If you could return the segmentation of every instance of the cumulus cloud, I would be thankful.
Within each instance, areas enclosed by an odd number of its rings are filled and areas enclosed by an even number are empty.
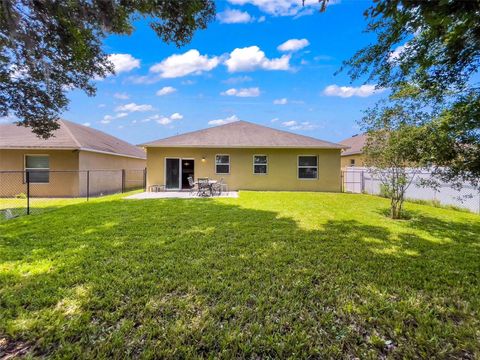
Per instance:
[[[222,119],[218,119],[212,120],[207,123],[210,125],[222,125],[234,122],[240,120],[237,115],[233,115]]]
[[[193,49],[181,54],[175,54],[154,65],[149,70],[154,73],[158,73],[163,78],[172,78],[181,77],[192,74],[197,75],[203,72],[209,71],[218,66],[220,59],[215,56],[210,58],[206,55],[201,55],[198,50]]]
[[[129,95],[126,93],[120,93],[118,92],[114,94],[114,97],[118,99],[124,100],[129,99]]]
[[[353,96],[364,97],[368,97],[375,94],[385,91],[385,89],[376,89],[376,85],[364,85],[357,87],[343,86],[333,85],[329,85],[324,89],[323,94],[327,96],[335,96],[345,98],[349,98]]]
[[[389,56],[389,61],[393,62],[394,61],[398,60],[404,51],[408,48],[408,44],[404,44],[406,45],[401,45],[396,48],[395,49]]]
[[[128,103],[117,107],[114,111],[121,112],[143,112],[150,111],[154,110],[152,105],[144,104]]]
[[[277,47],[278,50],[284,52],[293,52],[297,51],[306,47],[310,44],[308,40],[304,38],[305,39],[292,39],[288,40],[281,44]]]
[[[147,122],[154,121],[161,125],[165,125],[163,126],[169,125],[175,121],[183,119],[183,115],[177,112],[170,115],[171,116],[166,116],[158,114],[152,116],[145,119],[141,120],[141,122]]]
[[[310,14],[314,13],[310,9],[318,8],[320,5],[318,0],[305,0],[303,6],[302,1],[296,0],[228,0],[228,2],[234,5],[241,5],[250,4],[258,7],[262,11],[271,15],[276,16],[294,16],[301,12],[307,11],[306,14]],[[336,4],[340,2],[340,0],[330,0],[328,6]]]
[[[275,99],[273,102],[273,104],[280,105],[284,105],[288,103],[288,99],[286,98],[281,98],[279,99]]]
[[[177,90],[176,88],[169,86],[165,86],[156,92],[156,95],[159,96],[163,96],[176,92]]]
[[[230,24],[247,23],[251,22],[255,19],[247,12],[241,11],[242,10],[232,9],[227,9],[222,12],[217,13],[217,18],[221,24],[222,23]]]
[[[88,127],[92,126],[91,125],[91,123],[89,122],[85,122],[81,125]]]
[[[226,96],[249,97],[256,97],[260,95],[260,89],[257,87],[254,87],[250,88],[242,88],[240,89],[232,88],[225,91],[220,94]]]
[[[292,121],[286,121],[281,123],[282,126],[287,128],[290,130],[310,130],[315,128],[317,126],[307,121],[302,122]]]
[[[128,116],[128,113],[122,112],[121,112],[114,115],[105,115],[101,121],[99,121],[103,124],[109,124],[113,120],[121,118]]]
[[[140,60],[133,57],[132,55],[128,54],[112,54],[108,56],[108,58],[114,65],[116,75],[117,74],[124,72],[128,72],[136,68],[140,68]]]
[[[251,47],[237,48],[230,53],[228,58],[225,62],[229,72],[250,71],[259,69],[270,70],[290,70],[290,55],[283,55],[282,57],[273,59],[268,59],[263,51],[257,46],[249,46]]]

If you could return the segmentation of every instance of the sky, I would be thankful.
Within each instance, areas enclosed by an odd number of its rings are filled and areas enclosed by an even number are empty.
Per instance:
[[[325,13],[319,13],[317,0],[308,0],[305,7],[301,7],[301,0],[222,0],[217,2],[217,18],[204,30],[196,31],[192,42],[180,48],[163,43],[150,28],[148,21],[135,22],[135,31],[129,36],[110,36],[104,42],[104,50],[115,65],[116,74],[95,82],[98,89],[95,97],[89,97],[77,89],[69,93],[70,105],[63,118],[101,130],[127,141],[136,144],[238,120],[244,120],[329,141],[339,141],[359,132],[358,120],[362,118],[362,111],[387,95],[387,91],[375,90],[375,84],[360,81],[351,83],[346,71],[335,74],[344,60],[348,59],[358,50],[376,39],[363,31],[367,25],[362,12],[372,3],[366,0],[332,0]]]

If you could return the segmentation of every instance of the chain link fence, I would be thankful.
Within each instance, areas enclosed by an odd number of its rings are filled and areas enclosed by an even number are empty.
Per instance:
[[[33,214],[71,204],[87,201],[91,198],[140,189],[145,189],[146,183],[146,169],[134,170],[121,169],[117,170],[70,170],[60,171],[40,170],[18,171],[0,171],[0,221],[9,219],[24,215]]]
[[[431,172],[424,171],[415,171],[413,180],[406,192],[406,199],[426,201],[445,206],[452,206],[465,209],[475,213],[480,214],[480,191],[466,182],[459,190],[451,184],[445,183],[440,183],[438,187],[430,187],[424,185],[424,181],[431,178]],[[361,193],[365,193],[375,195],[382,195],[382,184],[379,178],[367,168],[352,167],[346,168],[342,171],[342,192]]]

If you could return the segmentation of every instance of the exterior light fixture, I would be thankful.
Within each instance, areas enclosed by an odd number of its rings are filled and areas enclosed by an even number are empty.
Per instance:
[[[203,156],[201,160],[203,162],[207,161],[206,160],[205,156]]]

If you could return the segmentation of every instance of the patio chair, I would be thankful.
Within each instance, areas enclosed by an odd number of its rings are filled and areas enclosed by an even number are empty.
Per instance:
[[[211,195],[212,195],[212,189],[208,178],[198,178],[197,181],[198,190],[197,195],[201,197],[207,197]]]
[[[217,183],[212,184],[212,194],[218,196],[220,196],[226,184],[224,184],[224,179],[222,178],[221,177],[220,181],[216,182]]]
[[[188,180],[189,188],[190,195],[192,195],[195,191],[197,187],[197,186],[194,181],[193,177],[190,176],[186,179]]]

